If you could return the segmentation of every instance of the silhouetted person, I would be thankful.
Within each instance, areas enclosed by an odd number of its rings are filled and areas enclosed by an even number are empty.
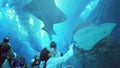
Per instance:
[[[32,59],[31,63],[31,67],[34,68],[39,68],[40,63],[40,59],[39,55],[35,55],[34,59]]]
[[[50,52],[46,49],[48,48],[44,48],[44,50],[43,48],[40,54],[40,68],[46,68],[46,63],[49,58],[48,53]]]
[[[10,40],[10,38],[8,37],[4,37],[3,41],[1,42],[0,43],[0,68],[2,67],[2,65],[7,58],[10,64],[11,62],[11,60],[15,58],[14,52],[13,51],[11,47],[9,42]]]
[[[26,65],[25,58],[22,56],[18,57],[20,58],[15,59],[13,63],[12,68],[28,68],[27,63]]]

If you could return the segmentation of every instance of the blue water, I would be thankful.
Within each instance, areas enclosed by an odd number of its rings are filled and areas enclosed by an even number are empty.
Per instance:
[[[17,56],[24,56],[26,60],[26,61],[30,66],[30,62],[33,57],[40,52],[42,48],[49,46],[50,41],[48,33],[41,29],[45,26],[44,25],[42,21],[38,19],[34,16],[29,13],[25,12],[22,8],[22,7],[27,4],[32,0],[0,0],[0,40],[2,40],[4,36],[10,36],[10,40],[11,46],[13,49],[17,54]],[[53,29],[55,30],[56,34],[57,35],[52,35],[52,40],[53,40],[57,43],[57,47],[64,55],[68,49],[68,44],[71,42],[72,38],[72,31],[75,27],[75,26],[84,21],[88,21],[97,25],[104,23],[111,22],[116,23],[117,25],[113,31],[112,34],[119,43],[120,43],[120,23],[119,25],[120,19],[120,0],[55,0],[55,2],[58,8],[67,16],[67,20],[63,22],[55,24],[54,23]],[[75,60],[77,59],[77,57],[73,57],[73,58],[75,61],[73,62],[74,68],[78,68],[79,64],[82,66],[82,65],[79,60]],[[65,64],[71,64],[69,60],[69,62]],[[74,62],[77,62],[78,64],[74,64]]]

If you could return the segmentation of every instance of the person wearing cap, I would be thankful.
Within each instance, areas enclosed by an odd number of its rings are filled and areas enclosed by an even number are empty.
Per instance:
[[[10,63],[11,63],[12,59],[16,58],[15,57],[14,53],[9,42],[10,40],[11,39],[7,36],[5,37],[4,37],[2,42],[0,42],[0,68],[2,68],[2,65],[7,58],[9,62]],[[12,64],[10,64],[10,65],[11,65]]]

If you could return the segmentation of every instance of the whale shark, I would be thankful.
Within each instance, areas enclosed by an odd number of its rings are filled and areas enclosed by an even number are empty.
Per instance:
[[[44,23],[44,27],[42,29],[44,30],[50,35],[56,34],[53,28],[53,25],[58,23],[63,22],[67,19],[66,15],[57,7],[54,1],[55,0],[32,0],[32,1],[24,6],[23,9],[24,10],[30,13],[40,20]]]

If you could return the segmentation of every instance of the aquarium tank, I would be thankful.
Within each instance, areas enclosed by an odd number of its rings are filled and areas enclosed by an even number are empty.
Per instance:
[[[63,63],[61,63],[61,67],[59,68],[120,68],[120,0],[0,0],[0,41],[2,42],[3,38],[7,36],[9,37],[9,43],[11,44],[10,46],[14,53],[15,57],[15,58],[10,61],[7,57],[2,64],[3,68],[12,68],[13,62],[19,58],[24,58],[26,67],[31,68],[31,61],[35,56],[36,55],[40,55],[42,50],[42,49],[50,47],[49,46],[51,41],[55,42],[57,46],[56,49],[64,56],[60,56],[61,58],[65,56],[69,50],[69,46],[73,43],[74,43],[73,48],[73,55]],[[2,53],[0,51],[0,56],[3,57]],[[2,59],[0,57],[0,63]],[[45,68],[49,68],[51,67],[47,67]],[[47,66],[47,61],[46,64]]]

